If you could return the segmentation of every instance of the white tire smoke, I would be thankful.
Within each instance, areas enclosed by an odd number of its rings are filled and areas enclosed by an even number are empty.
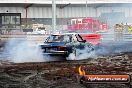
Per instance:
[[[132,52],[132,45],[131,47],[132,43],[130,42],[111,42],[109,43],[103,43],[99,45],[95,45],[94,50],[90,50],[93,48],[87,46],[83,49],[76,49],[76,55],[75,53],[71,53],[68,57],[67,60],[80,60],[92,58],[94,59],[95,57],[95,59],[101,56],[108,56],[121,54],[125,53]]]
[[[68,58],[66,59],[69,60],[81,60],[91,58],[96,58],[96,55],[94,50],[93,49],[92,51],[93,47],[85,46],[85,48],[83,49],[76,49],[76,53],[73,53],[69,54]]]
[[[33,42],[25,40],[27,39],[21,40],[16,39],[12,39],[8,41],[5,47],[4,53],[8,54],[8,60],[11,60],[9,61],[17,63],[30,62],[40,62],[44,61],[42,54],[42,53],[39,48],[39,46],[35,46],[37,45]]]

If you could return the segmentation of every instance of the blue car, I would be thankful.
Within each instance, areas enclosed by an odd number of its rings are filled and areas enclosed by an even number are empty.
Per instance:
[[[78,52],[76,52],[78,49],[81,50],[85,49],[86,46],[89,47],[88,52],[89,52],[94,49],[92,44],[89,43],[82,39],[84,38],[80,37],[82,36],[78,34],[64,34],[60,35],[50,35],[46,40],[43,45],[42,43],[40,46],[42,50],[43,54],[53,55],[57,56],[56,55],[60,56],[60,55],[68,57],[66,56],[69,56],[70,53],[74,53],[76,55],[80,55],[76,53]]]

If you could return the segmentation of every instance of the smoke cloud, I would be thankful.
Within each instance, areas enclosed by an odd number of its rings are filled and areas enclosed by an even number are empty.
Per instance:
[[[57,61],[63,59],[63,60],[66,58],[62,57],[53,56],[55,57],[53,57],[48,55],[44,55],[41,50],[39,46],[40,45],[38,45],[32,41],[29,41],[25,39],[21,40],[16,39],[12,39],[10,40],[6,43],[5,48],[3,52],[2,54],[1,52],[1,56],[0,58],[2,57],[3,59],[1,60],[8,60],[15,63],[33,62],[42,62],[53,61]],[[85,48],[83,49],[76,49],[76,55],[75,53],[71,53],[68,57],[67,60],[80,60],[92,58],[95,59],[99,57],[100,56],[108,56],[112,55],[119,54],[127,52],[132,52],[132,45],[131,47],[132,43],[130,42],[106,42],[108,43],[103,43],[98,45],[92,46],[85,46]]]
[[[81,60],[91,58],[96,58],[97,57],[95,53],[95,50],[92,49],[95,47],[89,46],[85,46],[85,48],[83,49],[76,49],[76,55],[75,53],[71,53],[67,59],[68,60]]]
[[[96,54],[99,55],[106,55],[119,54],[123,53],[132,52],[132,48],[131,44],[132,44],[131,42],[127,42],[122,41],[118,42],[113,42],[103,43],[99,45],[96,51]]]
[[[10,39],[5,45],[3,52],[0,53],[0,59],[3,60],[7,60],[11,62],[18,63],[33,62],[43,62],[56,61],[63,60],[66,58],[62,57],[52,56],[45,54],[43,54],[41,48],[38,46],[40,45],[32,41],[29,41],[29,40],[25,38],[26,39],[20,39],[22,40],[18,39]]]
[[[94,50],[91,50],[91,47],[86,47],[83,49],[82,50],[78,49],[76,50],[76,54],[72,53],[71,53],[67,59],[68,60],[80,60],[92,58],[95,59],[101,56],[106,56],[117,55],[125,53],[132,52],[132,45],[131,47],[132,43],[130,42],[110,42],[108,43],[104,43],[97,45],[94,46]]]
[[[8,41],[5,46],[5,49],[2,56],[6,56],[3,58],[6,59],[12,62],[18,63],[27,62],[40,62],[45,61],[42,55],[42,53],[39,47],[40,46],[38,46],[32,41],[27,41],[26,39],[20,40],[16,39],[12,39]]]

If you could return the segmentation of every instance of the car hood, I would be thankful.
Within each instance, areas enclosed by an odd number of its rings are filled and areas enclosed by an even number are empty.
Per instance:
[[[51,42],[42,44],[40,44],[44,47],[48,47],[59,46],[65,46],[66,43],[62,42]]]

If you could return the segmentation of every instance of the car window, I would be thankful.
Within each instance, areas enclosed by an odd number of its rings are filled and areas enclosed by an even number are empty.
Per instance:
[[[47,40],[46,42],[70,42],[70,36],[66,35],[51,35]]]
[[[58,36],[54,36],[53,41],[58,41],[58,42],[63,39],[61,38],[64,36],[62,36],[56,35]]]
[[[49,36],[46,40],[46,42],[52,42],[53,38],[53,36]]]
[[[75,35],[72,35],[72,40],[73,42],[77,42],[77,39]]]
[[[63,40],[61,41],[66,42],[70,42],[70,36],[66,35],[64,37],[63,35]]]

